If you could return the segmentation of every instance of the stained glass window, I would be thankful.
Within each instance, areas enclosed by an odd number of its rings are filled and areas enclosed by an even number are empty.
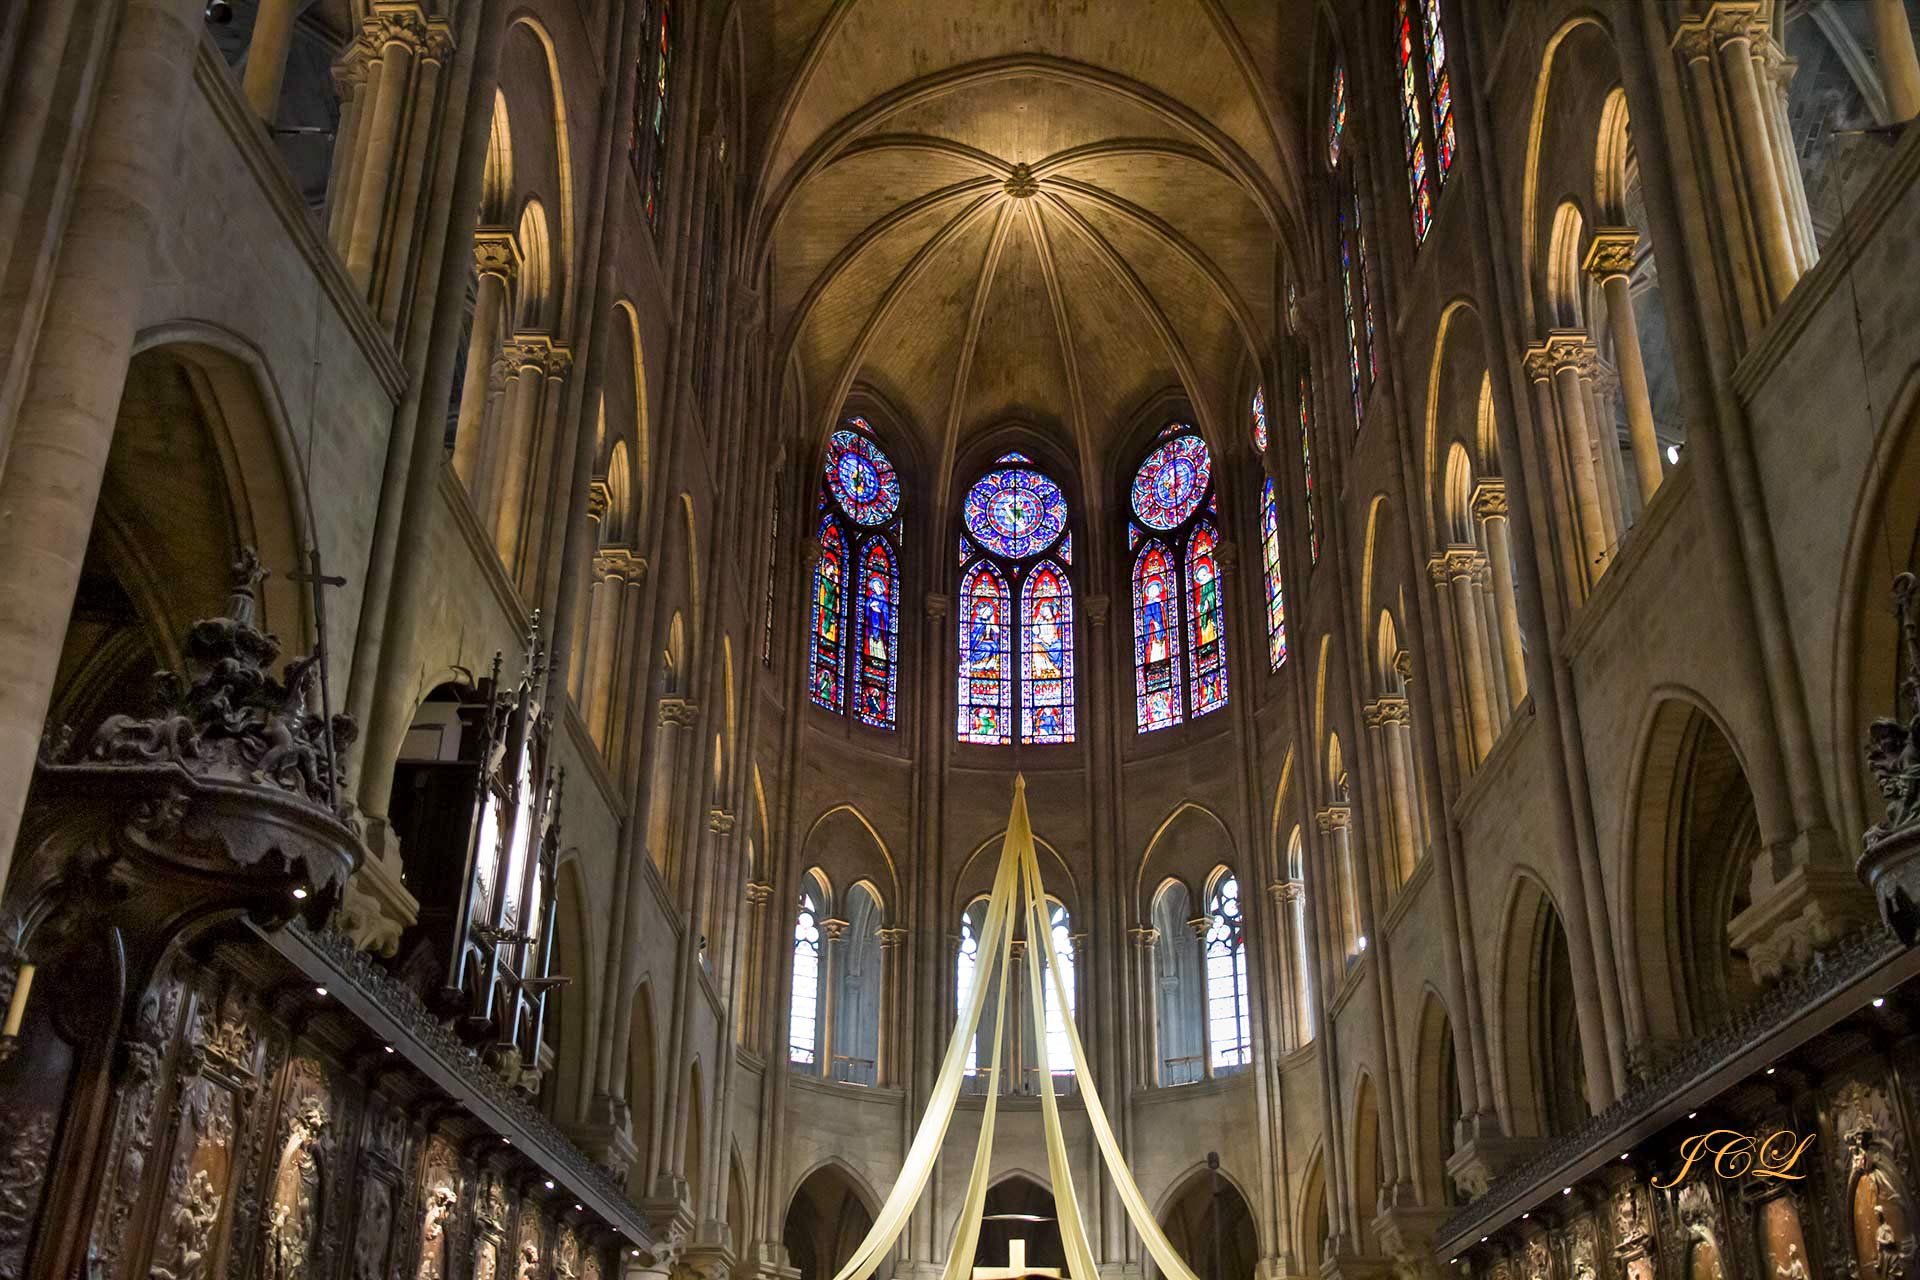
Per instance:
[[[1194,527],[1188,546],[1186,568],[1189,595],[1187,604],[1191,674],[1191,713],[1196,718],[1225,705],[1227,699],[1226,630],[1221,576],[1217,553],[1218,535],[1212,526],[1204,523]]]
[[[1268,423],[1264,387],[1256,387],[1251,402],[1251,414],[1255,447],[1257,452],[1264,454],[1268,445]]]
[[[837,522],[831,515],[824,515],[819,526],[820,558],[815,568],[812,601],[812,626],[810,640],[810,695],[816,704],[834,711],[842,710],[844,694],[844,642],[845,594],[848,549]]]
[[[1409,0],[1399,0],[1397,12],[1397,61],[1401,90],[1403,123],[1406,140],[1406,159],[1415,244],[1423,243],[1431,224],[1431,197],[1426,169],[1426,156],[1414,55],[1414,39]]]
[[[1219,876],[1207,906],[1207,930],[1204,942],[1207,998],[1209,1066],[1215,1075],[1250,1065],[1252,1048],[1249,992],[1244,937],[1244,925],[1237,879],[1229,873]]]
[[[822,933],[819,924],[820,907],[811,885],[801,893],[793,939],[793,989],[789,1033],[789,1061],[796,1064],[814,1065],[818,1057],[818,1017],[823,965]]]
[[[1457,143],[1446,46],[1441,20],[1440,0],[1423,0],[1423,24],[1431,109],[1437,154],[1437,176],[1439,185],[1443,186],[1453,161]]]
[[[1370,292],[1368,241],[1357,190],[1352,199],[1355,236],[1357,252],[1356,271],[1364,323],[1364,334],[1367,363],[1367,385],[1371,386],[1377,379],[1379,373],[1376,337],[1375,312]]]
[[[981,560],[964,575],[960,595],[960,630],[958,732],[961,741],[997,745],[1012,741],[1012,656],[1010,650],[1011,610],[1007,581],[991,561]]]
[[[839,714],[853,713],[860,723],[887,730],[897,727],[899,565],[901,488],[897,472],[866,420],[854,416],[830,436],[824,462],[820,562],[815,572],[810,693],[815,703]]]
[[[1062,743],[1074,740],[1073,633],[1071,589],[1063,569],[1050,561],[1042,561],[1028,574],[1021,593],[1022,658],[1021,681],[1021,740],[1034,743]]]
[[[1073,556],[1064,493],[1023,454],[1015,452],[999,456],[996,467],[969,488],[963,506],[958,737],[963,741],[1002,745],[1017,740],[1038,745],[1073,742],[1075,715],[1072,591],[1068,568]],[[1044,554],[1050,556],[1029,567],[1022,563]],[[1012,679],[1016,660],[1020,677]]]
[[[1166,531],[1176,528],[1193,514],[1206,494],[1210,478],[1210,456],[1204,441],[1198,435],[1186,434],[1173,439],[1150,454],[1135,475],[1131,493],[1133,510],[1142,523],[1155,530]]]
[[[1330,99],[1328,130],[1328,149],[1330,166],[1338,168],[1348,113],[1344,65],[1335,65],[1333,72]]]
[[[650,95],[650,172],[644,176],[642,190],[646,213],[650,223],[657,229],[664,201],[670,119],[672,77],[675,53],[675,27],[674,0],[659,0],[659,12],[655,27],[654,70]]]
[[[1178,576],[1171,551],[1161,542],[1151,541],[1142,548],[1135,564],[1133,579],[1135,624],[1137,725],[1142,733],[1181,723],[1182,701],[1179,677],[1181,635]]]
[[[1263,477],[1260,504],[1260,533],[1266,592],[1267,624],[1270,670],[1279,671],[1287,657],[1286,620],[1275,489],[1272,477]]]
[[[1300,377],[1298,402],[1299,429],[1303,474],[1306,516],[1309,538],[1310,562],[1316,564],[1320,550],[1320,540],[1315,505],[1315,486],[1311,439],[1310,396],[1311,388],[1308,374],[1303,370]]]
[[[869,527],[882,525],[898,511],[900,496],[899,479],[891,462],[873,439],[860,431],[844,428],[833,433],[829,440],[826,463],[827,482],[835,498],[854,521]],[[851,419],[849,425],[869,429],[863,419]]]
[[[869,538],[860,561],[855,702],[855,713],[862,723],[886,729],[895,728],[899,579],[893,555],[883,535]]]
[[[1352,244],[1353,235],[1347,210],[1344,203],[1339,213],[1339,243],[1343,310],[1349,351],[1349,371],[1354,420],[1357,428],[1362,416],[1361,361],[1354,302],[1355,289]]]
[[[1046,549],[1064,533],[1067,515],[1065,498],[1058,486],[1042,473],[1029,469],[1006,469],[993,471],[971,486],[965,501],[963,519],[968,533],[987,550],[1009,559],[1021,559]]]

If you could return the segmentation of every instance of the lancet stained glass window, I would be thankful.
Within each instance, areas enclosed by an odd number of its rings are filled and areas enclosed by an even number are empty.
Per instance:
[[[1455,154],[1457,142],[1446,47],[1440,12],[1440,0],[1423,0],[1423,25],[1431,110],[1437,153],[1436,177],[1443,188]]]
[[[1072,1054],[1065,1023],[1074,1016],[1077,994],[1075,988],[1075,959],[1069,916],[1064,906],[1052,902],[1050,906],[1050,929],[1053,962],[1058,968],[1061,982],[1067,992],[1067,1008],[1061,1010],[1052,976],[1042,975],[1045,986],[1046,1048],[1050,1074],[1056,1077],[1073,1075]]]
[[[1059,486],[1024,453],[1001,454],[992,470],[971,485],[964,500],[961,557],[959,708],[958,736],[961,741],[997,745],[1018,741],[1041,745],[1073,742],[1075,727],[1073,596],[1069,568],[1072,558],[1066,499]]]
[[[899,578],[893,555],[883,534],[870,537],[861,555],[858,583],[857,684],[854,694],[855,713],[862,723],[883,728],[893,728],[896,718],[896,700]]]
[[[776,574],[781,512],[781,492],[777,474],[771,486],[771,505],[768,539],[765,558],[764,616],[762,642],[762,666],[770,666],[772,645],[774,612],[776,601]]]
[[[1275,488],[1271,475],[1262,478],[1260,509],[1260,534],[1266,593],[1267,632],[1270,670],[1279,671],[1287,657],[1286,621]]]
[[[992,562],[982,559],[965,572],[960,593],[959,712],[958,733],[961,741],[997,745],[1012,741],[1012,663],[1009,641],[1011,610],[1006,580]]]
[[[1352,198],[1354,228],[1357,253],[1356,270],[1364,327],[1367,379],[1367,385],[1371,386],[1378,378],[1378,352],[1376,340],[1375,312],[1370,292],[1368,241],[1357,189]]]
[[[1415,244],[1423,243],[1430,228],[1432,212],[1419,90],[1414,63],[1414,39],[1409,0],[1399,0],[1396,19],[1397,40],[1396,58],[1400,81],[1403,125],[1406,139],[1405,155],[1408,178]]]
[[[820,529],[821,556],[814,574],[812,637],[810,643],[810,695],[816,704],[839,714],[851,713],[863,724],[889,730],[897,726],[899,567],[901,488],[897,472],[866,420],[855,416],[830,437],[825,456]]]
[[[1356,429],[1362,417],[1361,361],[1354,301],[1355,290],[1352,245],[1353,235],[1348,212],[1343,205],[1338,214],[1342,301],[1349,355],[1350,388]]]
[[[1133,522],[1129,522],[1129,548],[1134,549],[1133,578],[1137,729],[1145,733],[1178,724],[1189,714],[1199,717],[1225,704],[1227,698],[1224,587],[1218,556],[1218,495],[1212,483],[1210,454],[1204,440],[1189,424],[1175,423],[1173,437],[1153,448],[1136,473],[1131,488]]]
[[[1333,71],[1331,87],[1327,141],[1330,166],[1337,168],[1340,162],[1348,111],[1344,65],[1336,65]]]
[[[812,598],[812,625],[809,645],[810,665],[809,690],[815,704],[839,712],[844,696],[844,635],[847,546],[833,515],[823,515],[819,526],[820,558],[815,568]]]
[[[1251,1023],[1243,920],[1237,879],[1229,873],[1218,877],[1207,906],[1207,931],[1204,941],[1206,973],[1209,1066],[1216,1075],[1245,1066],[1251,1062]]]
[[[822,934],[819,923],[820,907],[810,882],[800,897],[793,939],[793,994],[790,1015],[789,1040],[789,1062],[811,1066],[818,1061],[818,1018],[823,966]]]
[[[1021,595],[1022,668],[1021,675],[1021,740],[1036,743],[1071,742],[1074,735],[1073,667],[1074,663],[1071,590],[1064,569],[1050,561],[1041,561],[1027,576]]]
[[[1254,443],[1257,452],[1264,454],[1268,446],[1269,436],[1266,403],[1263,386],[1255,389],[1251,403],[1251,414]]]
[[[669,134],[672,80],[675,54],[675,25],[674,0],[659,0],[658,18],[654,30],[654,73],[647,98],[650,104],[649,172],[643,175],[642,188],[645,210],[651,225],[657,230],[664,203]]]
[[[1191,533],[1187,555],[1189,646],[1191,669],[1191,710],[1196,718],[1225,705],[1227,698],[1226,634],[1222,581],[1217,554],[1218,536],[1212,525],[1201,523]]]

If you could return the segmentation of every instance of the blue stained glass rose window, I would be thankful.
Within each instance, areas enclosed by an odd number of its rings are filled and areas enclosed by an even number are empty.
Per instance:
[[[1165,531],[1177,528],[1194,512],[1207,489],[1210,477],[1210,455],[1200,436],[1188,434],[1172,439],[1152,453],[1136,474],[1131,494],[1133,508],[1141,522],[1154,529]]]
[[[835,498],[853,519],[868,527],[884,523],[895,514],[899,506],[900,490],[898,475],[888,457],[873,440],[852,430],[843,429],[835,432],[829,440],[826,463],[827,480]]]
[[[1049,548],[1065,530],[1067,516],[1066,499],[1057,484],[1038,472],[1026,470],[1000,470],[989,473],[974,484],[967,494],[964,511],[965,528],[979,544],[1008,559],[1022,559]]]

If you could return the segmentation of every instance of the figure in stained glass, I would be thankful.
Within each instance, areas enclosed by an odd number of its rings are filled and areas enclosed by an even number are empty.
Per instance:
[[[989,560],[978,561],[964,576],[961,593],[960,674],[958,734],[963,741],[996,745],[1011,741],[1012,700],[1010,655],[1007,641],[1011,602],[1005,578]]]
[[[1143,732],[1178,724],[1181,718],[1181,700],[1176,669],[1178,654],[1176,619],[1178,588],[1173,559],[1168,549],[1158,541],[1145,544],[1137,560],[1134,575],[1136,660],[1137,726]]]
[[[1063,568],[1044,560],[1029,575],[1022,589],[1023,661],[1021,688],[1022,740],[1039,743],[1072,741],[1074,716],[1071,593]]]
[[[819,526],[820,558],[815,568],[810,646],[810,694],[815,703],[830,710],[840,711],[844,694],[844,586],[846,570],[846,544],[832,515],[826,515]]]
[[[860,607],[859,682],[856,694],[856,714],[863,723],[886,729],[895,727],[898,578],[890,548],[882,537],[871,538],[862,557],[860,580]]]
[[[1341,158],[1341,150],[1347,118],[1346,78],[1343,65],[1336,65],[1333,71],[1330,98],[1328,130],[1328,148],[1330,167],[1338,168]]]
[[[1187,555],[1187,571],[1191,595],[1190,602],[1192,689],[1190,701],[1193,715],[1199,717],[1225,704],[1227,697],[1224,614],[1215,530],[1203,522],[1192,530]]]
[[[1397,15],[1397,61],[1401,90],[1403,123],[1406,139],[1406,159],[1415,243],[1423,243],[1430,228],[1432,213],[1419,94],[1414,63],[1414,40],[1409,0],[1399,0]]]
[[[821,556],[815,571],[810,648],[809,693],[814,703],[838,714],[852,714],[860,723],[883,729],[896,728],[898,668],[898,615],[901,484],[897,472],[864,419],[855,417],[830,437],[824,461],[820,532]]]
[[[1257,453],[1264,453],[1268,445],[1268,425],[1264,387],[1256,387],[1251,402],[1251,414],[1255,447]]]
[[[1278,671],[1286,661],[1287,651],[1284,592],[1282,582],[1281,552],[1274,481],[1271,476],[1264,476],[1262,482],[1260,509],[1260,533],[1266,596],[1270,670]]]

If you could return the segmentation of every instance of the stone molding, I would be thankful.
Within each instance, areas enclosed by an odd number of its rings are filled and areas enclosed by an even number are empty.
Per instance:
[[[681,697],[668,696],[660,698],[657,705],[658,724],[662,727],[675,727],[688,728],[695,725],[698,713],[698,705],[691,700]]]
[[[1635,253],[1640,237],[1638,230],[1631,227],[1599,227],[1593,231],[1589,248],[1582,265],[1585,272],[1603,281],[1611,277],[1630,275],[1635,263]]]
[[[1472,493],[1470,503],[1475,516],[1482,520],[1510,518],[1509,503],[1504,481],[1497,479],[1485,479],[1478,483]]]

